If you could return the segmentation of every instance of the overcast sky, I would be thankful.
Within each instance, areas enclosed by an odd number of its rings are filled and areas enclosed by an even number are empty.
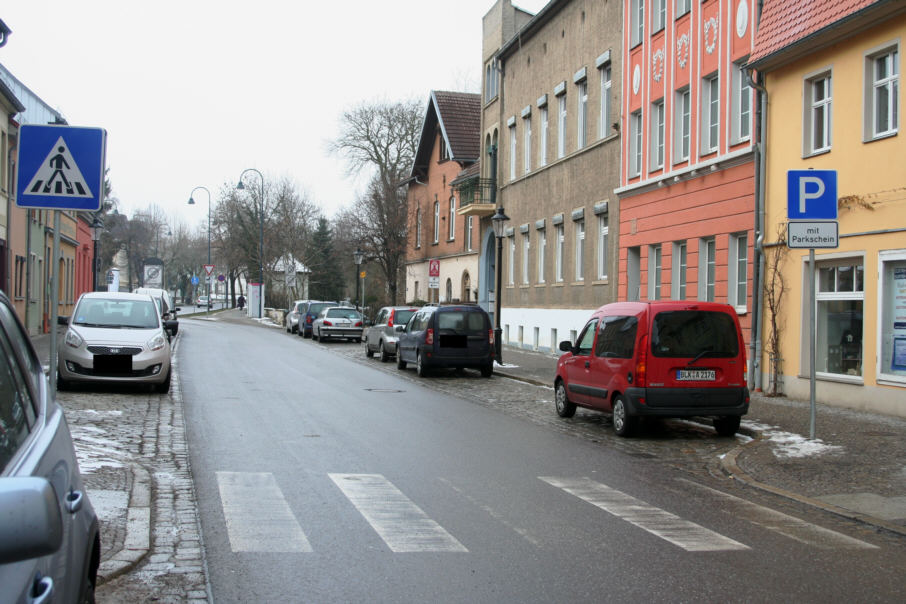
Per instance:
[[[13,32],[0,52],[0,61],[24,84],[67,118],[70,125],[107,129],[107,166],[115,195],[128,215],[156,203],[170,216],[192,225],[206,223],[206,194],[197,191],[195,207],[186,203],[194,186],[204,185],[216,200],[225,183],[235,184],[243,168],[257,168],[269,179],[290,176],[328,216],[352,201],[367,180],[347,178],[343,161],[326,153],[326,143],[337,135],[341,112],[364,101],[416,99],[426,104],[430,89],[479,92],[481,67],[481,20],[494,0],[459,0],[453,3],[430,0],[355,0],[314,2],[299,0],[195,0],[139,2],[120,0],[25,0],[4,3],[0,17]],[[535,14],[548,0],[514,0],[514,4]]]

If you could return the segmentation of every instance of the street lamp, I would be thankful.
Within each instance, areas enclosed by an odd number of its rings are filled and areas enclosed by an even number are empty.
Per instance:
[[[495,351],[497,362],[502,365],[503,364],[502,355],[501,305],[502,291],[502,250],[503,240],[505,233],[505,223],[510,219],[504,212],[503,207],[497,207],[497,210],[491,219],[493,228],[497,241],[496,277],[495,310]]]
[[[247,172],[255,172],[259,176],[260,184],[260,201],[261,205],[259,231],[259,279],[260,283],[259,288],[259,318],[263,318],[263,299],[264,279],[263,262],[264,256],[263,247],[264,241],[263,237],[264,219],[264,178],[261,172],[254,168],[244,169],[241,174],[239,181],[236,187],[239,191],[245,189],[242,179]]]
[[[358,310],[359,296],[360,272],[360,265],[362,264],[364,257],[364,252],[357,248],[353,254],[354,260],[356,267],[356,272],[355,276],[356,280],[356,299],[355,303]]]
[[[92,291],[98,291],[98,271],[100,259],[98,257],[98,242],[103,228],[103,224],[100,220],[97,214],[95,214],[92,224],[90,225],[91,231],[91,235],[93,242],[93,255],[92,278]]]
[[[208,199],[208,245],[207,264],[211,265],[211,195],[209,190],[203,186],[197,186],[191,191],[188,203],[190,206],[195,204],[194,198],[192,196],[196,190],[203,190],[207,193]],[[211,276],[206,272],[207,305],[206,312],[210,312],[211,305],[210,278]]]

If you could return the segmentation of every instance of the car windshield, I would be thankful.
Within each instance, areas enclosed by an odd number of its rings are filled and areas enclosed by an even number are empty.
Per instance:
[[[731,317],[724,312],[684,310],[659,312],[655,317],[651,340],[651,347],[654,355],[660,357],[685,358],[718,357],[725,358],[738,356],[738,339],[735,325]]]
[[[454,332],[458,334],[482,334],[486,328],[484,319],[484,315],[478,312],[460,311],[442,311],[438,313],[437,323],[439,331],[445,331]]]
[[[337,308],[332,308],[327,311],[325,316],[331,318],[361,319],[361,315],[357,311],[353,309]]]
[[[309,307],[309,312],[316,315],[333,304],[330,303],[314,303]]]
[[[73,317],[72,324],[90,327],[153,329],[159,327],[159,315],[154,303],[150,300],[131,300],[92,298],[82,300],[79,304]]]

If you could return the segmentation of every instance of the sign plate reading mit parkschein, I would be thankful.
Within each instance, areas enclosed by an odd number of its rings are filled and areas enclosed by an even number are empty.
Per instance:
[[[835,248],[839,247],[838,225],[837,221],[827,221],[803,222],[789,222],[787,242],[789,248]]]
[[[102,129],[54,125],[41,125],[25,124],[20,127],[17,173],[17,189],[16,202],[18,207],[48,209],[83,210],[95,211],[100,209],[104,194],[104,179],[106,140],[106,131]]]

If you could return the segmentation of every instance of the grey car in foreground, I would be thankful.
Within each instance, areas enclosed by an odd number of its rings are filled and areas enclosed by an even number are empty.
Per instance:
[[[107,382],[147,384],[159,392],[168,392],[171,380],[170,361],[171,347],[165,331],[167,322],[163,321],[150,295],[118,292],[93,292],[82,294],[71,317],[60,317],[60,323],[68,326],[58,357],[58,389],[65,389],[77,382]]]
[[[5,295],[0,292],[0,601],[21,603],[44,602],[70,602],[93,603],[100,557],[99,523],[82,480],[69,429],[62,409],[55,401],[40,361]]]

